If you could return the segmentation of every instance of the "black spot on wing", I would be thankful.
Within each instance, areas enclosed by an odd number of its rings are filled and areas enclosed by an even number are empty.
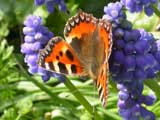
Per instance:
[[[63,52],[61,50],[59,53],[60,56],[63,56]]]
[[[72,53],[68,50],[66,51],[66,55],[72,62],[74,58]]]
[[[59,61],[58,66],[60,71],[58,72],[65,73],[67,74],[68,72],[66,67],[65,64],[64,64],[60,62]]]
[[[76,65],[73,64],[72,63],[71,68],[72,73],[77,73]]]
[[[52,62],[50,62],[48,63],[50,70],[54,70],[54,67]]]
[[[56,59],[59,60],[60,59],[59,56],[56,56]]]

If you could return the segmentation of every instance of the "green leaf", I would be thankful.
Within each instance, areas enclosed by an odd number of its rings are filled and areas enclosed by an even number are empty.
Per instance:
[[[103,13],[104,14],[103,10],[105,5],[106,6],[110,1],[108,0],[100,0],[102,1],[94,0],[76,0],[76,3],[79,3],[79,8],[86,12],[91,13],[96,17],[101,18],[102,18]]]
[[[4,113],[0,118],[0,120],[14,120],[16,118],[17,114],[15,109],[14,108],[10,108],[6,110],[5,109]]]
[[[127,19],[132,23],[134,28],[141,29],[142,28],[146,30],[147,31],[155,31],[158,23],[159,22],[159,18],[154,14],[153,16],[148,17],[144,12],[140,13],[133,13],[127,12]]]
[[[14,48],[13,47],[12,45],[10,48],[9,46],[6,50],[6,54],[2,57],[2,60],[5,60],[10,58]]]
[[[19,100],[16,105],[16,106],[18,109],[18,113],[22,115],[24,115],[31,111],[33,104],[31,99],[29,98],[26,98]]]
[[[58,11],[60,10],[55,9],[54,13],[50,14],[46,20],[46,25],[55,35],[56,36],[63,36],[63,32],[65,24],[67,19],[67,15],[65,13]]]
[[[154,91],[157,97],[160,98],[160,93],[159,95],[160,91],[160,85],[159,85],[157,80],[156,80],[150,79],[152,80],[146,80],[145,83],[150,89]]]

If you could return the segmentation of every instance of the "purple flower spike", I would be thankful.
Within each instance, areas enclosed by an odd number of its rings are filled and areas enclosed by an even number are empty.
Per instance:
[[[65,0],[35,0],[35,5],[41,5],[46,4],[47,8],[50,13],[53,13],[54,11],[55,4],[56,5],[58,5],[59,10],[66,12],[67,8],[66,9],[66,5],[64,1]]]
[[[21,51],[24,55],[25,53],[25,61],[29,67],[28,70],[31,74],[35,74],[37,73],[41,75],[43,80],[46,81],[52,76],[54,76],[54,73],[47,71],[38,66],[37,63],[38,58],[39,50],[44,48],[44,47],[47,43],[53,36],[53,33],[49,32],[47,28],[42,25],[42,21],[40,17],[36,16],[32,16],[30,14],[24,22],[25,27],[23,29],[23,33],[25,34],[24,41],[26,41],[22,44],[21,49]]]
[[[141,12],[144,8],[145,13],[149,16],[151,16],[153,13],[153,7],[152,9],[151,5],[156,3],[158,1],[156,0],[121,0],[121,2],[129,11],[133,13],[134,12]]]
[[[144,30],[132,29],[132,24],[128,21],[127,21],[124,13],[122,7],[122,3],[132,12],[140,12],[143,7],[143,1],[148,4],[150,4],[150,0],[121,0],[121,3],[119,2],[109,4],[103,8],[105,13],[103,19],[109,19],[111,22],[113,27],[112,31],[113,35],[113,44],[111,56],[109,62],[110,72],[112,76],[112,80],[118,83],[117,87],[119,90],[119,99],[118,101],[119,113],[123,118],[125,120],[136,120],[143,119],[154,120],[155,118],[154,114],[143,107],[142,108],[142,104],[148,105],[152,105],[156,99],[150,96],[145,96],[142,94],[143,90],[143,83],[145,79],[151,78],[155,78],[157,73],[160,69],[160,41],[156,42],[152,34],[149,33]]]

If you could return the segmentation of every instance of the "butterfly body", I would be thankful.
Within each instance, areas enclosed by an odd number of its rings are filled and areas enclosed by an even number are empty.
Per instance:
[[[64,29],[64,34],[66,41],[62,39],[64,38],[59,37],[55,37],[51,39],[45,49],[41,50],[40,55],[38,62],[39,65],[48,70],[54,72],[56,72],[64,74],[74,75],[85,76],[89,76],[93,79],[94,79],[97,85],[100,97],[101,100],[103,105],[105,105],[107,96],[108,94],[108,60],[110,55],[112,44],[111,28],[111,24],[107,21],[101,19],[97,19],[90,14],[88,14],[83,12],[79,12],[77,15],[69,19]]]

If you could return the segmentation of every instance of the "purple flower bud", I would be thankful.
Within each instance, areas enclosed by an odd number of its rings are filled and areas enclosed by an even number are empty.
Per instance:
[[[158,40],[157,39],[156,44],[158,51],[160,51],[160,40]]]
[[[131,32],[131,35],[134,39],[136,42],[141,36],[140,31],[135,29],[134,28]]]
[[[128,82],[132,81],[134,76],[132,75],[134,75],[132,71],[124,71],[123,73],[122,71],[122,75],[121,79],[126,82]]]
[[[37,52],[41,49],[42,49],[41,43],[40,42],[36,42],[31,45],[32,46],[31,49],[33,52]]]
[[[148,7],[144,7],[144,9],[145,13],[149,16],[151,16],[153,13],[154,12],[152,7],[150,6],[146,6]]]
[[[23,29],[23,33],[26,35],[34,35],[35,33],[35,32],[34,28],[30,27],[24,27]]]
[[[28,70],[30,72],[28,73],[35,74],[37,73],[38,66],[30,66]]]
[[[129,120],[130,116],[131,116],[131,112],[130,109],[119,109],[119,114],[124,118],[127,120]]]
[[[156,3],[158,1],[156,0],[150,0],[151,3]]]
[[[124,60],[125,57],[123,51],[117,51],[113,53],[114,55],[113,54],[114,58],[115,63],[120,64],[122,64]]]
[[[135,53],[135,51],[134,44],[132,42],[128,42],[125,46],[124,50],[126,55],[131,55]]]
[[[150,49],[150,47],[147,41],[145,40],[139,40],[141,41],[137,41],[135,44],[135,49],[137,54],[143,54],[147,53]]]
[[[31,47],[32,49],[32,44],[30,43],[25,43],[21,45],[21,52],[25,54],[31,54],[35,52],[33,51],[32,51]]]
[[[50,78],[49,74],[48,76],[44,75],[45,76],[42,76],[43,81],[45,82],[49,80]]]
[[[35,5],[41,5],[46,4],[47,6],[47,8],[50,13],[54,12],[54,6],[57,5],[58,5],[59,9],[59,10],[64,11],[66,11],[66,5],[64,1],[65,0],[35,0]]]
[[[36,66],[37,65],[38,55],[36,54],[31,54],[27,57],[26,62],[31,66]]]
[[[152,54],[147,54],[146,53],[145,58],[149,67],[153,67],[158,64],[156,60]]]
[[[54,1],[47,1],[46,3],[48,12],[52,13],[53,11],[54,13],[54,5],[55,5]]]
[[[154,55],[154,56],[159,63],[160,63],[160,51],[157,51]]]
[[[27,43],[31,43],[35,41],[33,36],[26,35],[24,38],[24,41]]]
[[[136,61],[134,56],[126,56],[124,62],[124,66],[127,72],[132,71],[134,71],[136,66]]]
[[[135,11],[137,12],[141,12],[143,9],[144,8],[140,5],[136,5]]]
[[[137,55],[136,58],[136,62],[137,68],[141,69],[144,70],[148,69],[150,67],[147,62],[144,55]],[[138,70],[139,69],[137,69],[137,70]]]
[[[45,3],[45,0],[35,0],[35,5],[41,5]]]
[[[135,71],[135,78],[138,80],[145,80],[147,76],[145,72],[143,71],[145,70],[137,69]]]
[[[142,118],[145,120],[155,120],[155,115],[151,112],[147,110],[143,107],[142,106],[140,110]]]
[[[116,48],[119,50],[123,49],[125,46],[125,42],[122,40],[117,40],[115,44]]]
[[[135,120],[137,119],[138,120],[137,116],[138,118],[140,115],[140,109],[141,107],[137,104],[130,110],[132,111],[132,115],[130,116],[135,117],[137,118]],[[134,119],[133,118],[133,120],[134,120]]]
[[[127,88],[122,84],[117,84],[117,88],[122,91],[127,91]]]
[[[115,75],[119,73],[120,72],[119,65],[117,65],[113,63],[115,65],[112,65],[111,69],[110,67],[110,72],[111,70],[113,74],[111,75]]]
[[[43,34],[39,32],[35,34],[34,39],[38,41],[38,40],[42,40],[43,36]]]
[[[114,33],[115,37],[118,38],[122,38],[124,34],[124,31],[121,29],[119,28],[115,30]]]
[[[129,94],[127,92],[121,91],[119,93],[119,98],[122,100],[127,100],[129,96]]]
[[[28,27],[36,27],[41,25],[42,24],[42,20],[39,16],[35,16],[29,15],[25,21],[24,20],[24,25]]]
[[[154,71],[154,68],[150,68],[145,71],[145,72],[147,76],[147,78],[155,78],[157,72],[156,68]]]
[[[127,109],[127,107],[124,100],[120,100],[119,98],[118,103],[118,107],[121,109]]]
[[[125,31],[124,38],[124,39],[126,42],[131,41],[132,41],[131,32],[129,31]]]
[[[44,76],[47,74],[48,70],[47,72],[44,68],[38,67],[38,74],[42,76]],[[51,76],[49,75],[47,75],[47,76]]]
[[[141,96],[141,98],[140,98],[142,103],[143,103],[150,106],[151,104],[152,106],[156,99],[156,96],[152,94],[151,94],[147,96]]]

